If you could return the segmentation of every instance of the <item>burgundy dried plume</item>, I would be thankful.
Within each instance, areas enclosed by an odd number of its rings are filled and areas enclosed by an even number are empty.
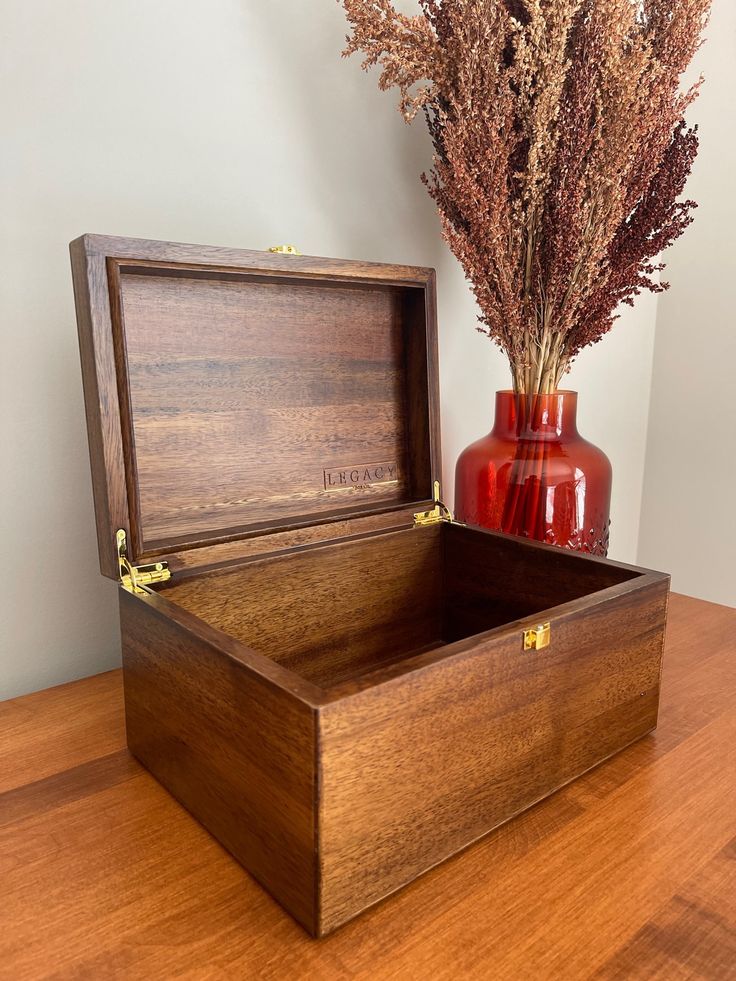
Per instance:
[[[529,393],[553,391],[581,348],[600,339],[611,327],[620,303],[632,303],[642,290],[661,291],[659,256],[690,224],[694,202],[680,199],[698,147],[696,131],[683,118],[700,85],[681,91],[681,77],[700,44],[711,0],[420,0],[416,16],[401,15],[390,0],[341,0],[352,28],[345,54],[363,52],[365,68],[380,65],[379,87],[400,89],[400,109],[408,121],[423,110],[435,149],[432,171],[422,177],[438,207],[445,238],[463,267],[479,304],[481,329],[509,356],[515,389]]]

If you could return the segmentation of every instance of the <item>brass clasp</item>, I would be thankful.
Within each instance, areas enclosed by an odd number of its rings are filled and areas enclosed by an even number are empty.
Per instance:
[[[536,627],[528,629],[523,632],[523,651],[540,650],[549,646],[551,637],[551,625],[549,621],[545,623],[537,625]]]
[[[268,250],[271,253],[287,255],[303,255],[294,244],[283,244],[270,247]]]

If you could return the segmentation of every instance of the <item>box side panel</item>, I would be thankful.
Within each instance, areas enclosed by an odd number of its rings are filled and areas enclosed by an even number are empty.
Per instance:
[[[337,542],[244,565],[209,576],[197,576],[167,586],[162,595],[228,635],[319,686],[329,686],[401,658],[407,652],[439,642],[442,628],[440,527],[423,529],[421,535],[411,528],[349,542]]]
[[[532,541],[452,524],[444,528],[445,583],[447,596],[445,632],[449,641],[502,624],[587,596],[595,592],[640,577],[635,571],[564,549],[544,546]]]
[[[126,721],[129,747],[138,759],[272,894],[307,930],[315,931],[314,756],[314,713],[306,704],[150,607],[147,601],[120,590]]]
[[[130,519],[116,373],[116,364],[110,316],[107,271],[104,257],[88,251],[85,240],[77,239],[70,247],[90,460],[101,573],[109,578],[118,579],[119,571],[114,536],[118,528],[130,528]]]
[[[321,890],[319,932],[326,933],[656,727],[667,590],[665,579],[625,591],[606,601],[553,618],[551,646],[541,651],[522,652],[522,633],[504,634],[464,654],[325,706],[319,717],[322,775],[319,815]]]

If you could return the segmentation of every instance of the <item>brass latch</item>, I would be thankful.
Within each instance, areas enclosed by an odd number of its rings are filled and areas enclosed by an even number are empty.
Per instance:
[[[550,644],[551,634],[551,626],[550,621],[535,627],[528,629],[523,632],[523,651],[544,649]]]
[[[271,253],[287,255],[303,255],[294,244],[283,244],[270,247],[268,251]]]
[[[432,509],[414,514],[414,526],[419,527],[434,524],[445,521],[451,522],[453,519],[450,510],[441,502],[440,495],[440,485],[439,481],[434,481],[434,506]]]
[[[134,566],[127,560],[127,543],[125,530],[121,529],[116,532],[116,544],[119,566],[120,581],[123,587],[131,593],[145,593],[139,586],[149,585],[166,581],[170,579],[171,575],[166,562],[159,562],[146,565]]]

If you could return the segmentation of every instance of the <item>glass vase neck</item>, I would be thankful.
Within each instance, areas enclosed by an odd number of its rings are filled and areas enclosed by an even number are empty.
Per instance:
[[[551,439],[577,435],[577,392],[561,390],[548,395],[527,395],[505,390],[496,392],[495,417],[492,434],[497,437],[509,439],[529,438],[536,439],[543,438]]]

